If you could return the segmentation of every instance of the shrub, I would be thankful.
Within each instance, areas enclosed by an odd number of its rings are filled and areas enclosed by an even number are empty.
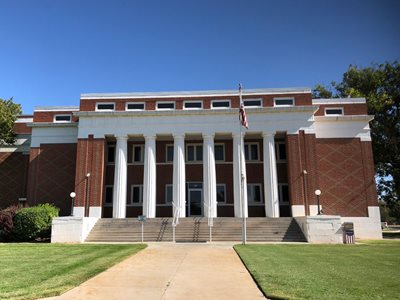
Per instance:
[[[37,206],[22,209],[17,212],[14,218],[14,226],[13,235],[16,240],[23,241],[28,241],[35,240],[39,238],[49,238],[51,233],[51,229],[52,217],[58,217],[59,209],[52,205],[48,204],[42,204]]]
[[[14,205],[9,207],[2,210],[0,210],[0,241],[6,241],[10,240],[12,231],[13,231],[13,219],[19,209],[22,207],[18,205]]]

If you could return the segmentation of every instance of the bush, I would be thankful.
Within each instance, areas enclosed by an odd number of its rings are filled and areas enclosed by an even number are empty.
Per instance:
[[[18,205],[14,205],[9,207],[2,210],[0,210],[0,241],[6,241],[10,240],[13,229],[13,219],[19,209],[22,207]]]
[[[58,217],[59,209],[49,204],[42,204],[37,206],[22,209],[17,212],[14,218],[14,226],[13,235],[16,240],[21,241],[28,241],[35,240],[41,238],[50,238],[51,231],[52,217]]]

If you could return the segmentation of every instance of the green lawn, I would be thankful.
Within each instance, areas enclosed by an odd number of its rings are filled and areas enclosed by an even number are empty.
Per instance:
[[[384,241],[367,242],[355,245],[272,245],[236,245],[235,248],[251,273],[267,297],[274,299],[400,299],[400,241]]]
[[[58,295],[76,286],[97,274],[107,269],[118,262],[146,247],[146,245],[140,244],[133,245],[70,244],[0,244],[0,299],[32,299],[51,296]]]

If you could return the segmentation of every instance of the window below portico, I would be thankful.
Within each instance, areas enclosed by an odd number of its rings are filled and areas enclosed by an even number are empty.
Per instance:
[[[105,186],[104,197],[104,206],[112,206],[113,204],[113,185],[107,185]]]
[[[144,145],[135,145],[133,146],[132,157],[132,162],[138,164],[143,163],[144,159]]]
[[[131,185],[131,194],[130,201],[126,204],[129,206],[135,206],[142,205],[143,201],[143,185]]]
[[[259,144],[257,143],[246,143],[244,144],[245,160],[248,161],[259,161]]]
[[[251,204],[261,204],[262,202],[262,193],[261,184],[247,184],[247,191],[248,203]]]
[[[202,144],[190,144],[186,145],[186,161],[189,162],[202,162],[203,158],[203,148]]]
[[[289,205],[289,188],[287,183],[279,183],[278,185],[279,203],[281,205]]]

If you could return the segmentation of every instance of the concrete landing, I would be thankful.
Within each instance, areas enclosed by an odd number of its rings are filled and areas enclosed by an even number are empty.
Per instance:
[[[46,299],[98,299],[198,299],[260,299],[264,298],[232,247],[233,243],[193,244],[149,243],[149,247],[133,256],[60,296]]]

